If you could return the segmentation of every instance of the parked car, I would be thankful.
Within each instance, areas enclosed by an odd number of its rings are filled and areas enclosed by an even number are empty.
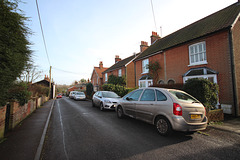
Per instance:
[[[84,92],[76,92],[74,95],[74,100],[86,100],[86,96],[85,96]]]
[[[179,90],[171,89],[155,88],[149,87],[135,90],[131,92],[125,96],[120,100],[116,110],[118,118],[123,118],[125,115],[134,118],[145,121],[146,122],[155,125],[158,132],[162,135],[169,135],[173,130],[178,131],[192,132],[206,129],[207,125],[207,120],[205,107],[195,98],[188,94],[184,92]]]
[[[62,98],[62,95],[60,94],[58,94],[56,98],[59,99],[57,98]]]
[[[111,91],[100,91],[96,92],[93,96],[92,101],[92,106],[95,107],[95,106],[100,107],[100,109],[102,112],[105,108],[106,109],[114,110],[120,98],[120,96],[119,96],[115,93]]]
[[[79,91],[71,91],[69,95],[69,98],[73,99],[75,94],[76,93]]]

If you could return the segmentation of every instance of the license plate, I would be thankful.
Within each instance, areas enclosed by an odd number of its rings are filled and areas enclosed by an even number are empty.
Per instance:
[[[201,115],[196,114],[192,114],[191,117],[191,119],[200,119],[201,117]]]

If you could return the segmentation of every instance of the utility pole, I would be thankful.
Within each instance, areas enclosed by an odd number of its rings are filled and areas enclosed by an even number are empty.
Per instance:
[[[52,66],[50,66],[49,75],[50,73],[49,86],[49,100],[51,97],[51,72]]]

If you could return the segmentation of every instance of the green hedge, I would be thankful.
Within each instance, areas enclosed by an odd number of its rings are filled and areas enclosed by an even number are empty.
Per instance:
[[[199,100],[203,105],[209,109],[215,109],[215,107],[218,101],[218,85],[206,79],[202,79],[194,78],[195,79],[191,79],[187,80],[183,87],[184,92],[185,91]]]
[[[109,84],[104,84],[102,87],[103,90],[106,91],[112,91],[116,93],[117,94],[122,97],[128,93],[136,89],[134,88],[127,88],[123,86],[119,85]]]

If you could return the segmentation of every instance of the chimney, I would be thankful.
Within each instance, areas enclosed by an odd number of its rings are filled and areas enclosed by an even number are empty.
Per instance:
[[[148,48],[149,46],[148,47],[148,43],[149,42],[141,41],[140,50],[140,52],[142,52]]]
[[[116,55],[115,58],[115,63],[116,63],[122,60],[121,59],[120,57],[119,59],[119,55]]]
[[[152,35],[150,36],[151,40],[151,45],[156,41],[159,39],[160,39],[160,37],[157,33],[157,32],[152,31]]]
[[[104,62],[100,61],[99,66],[100,69],[103,69],[103,63]]]
[[[49,78],[48,75],[46,77],[46,74],[44,80],[49,81],[51,80]]]

